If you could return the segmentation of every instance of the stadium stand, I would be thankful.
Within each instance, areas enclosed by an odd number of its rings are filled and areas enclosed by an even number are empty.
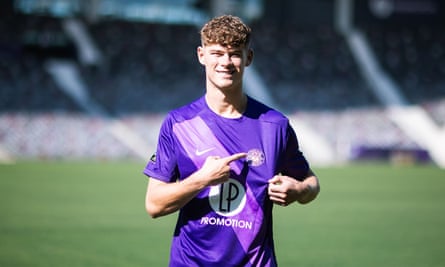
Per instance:
[[[191,26],[154,24],[108,20],[90,26],[91,33],[98,46],[102,51],[105,63],[97,68],[84,68],[83,73],[90,87],[93,98],[104,104],[106,109],[112,113],[121,115],[138,112],[163,112],[182,105],[200,96],[204,91],[204,72],[197,60],[195,51],[199,43],[199,36],[196,28]]]
[[[58,89],[48,73],[44,70],[43,65],[46,57],[70,57],[73,53],[73,49],[69,44],[60,28],[60,20],[42,16],[24,16],[17,14],[11,14],[7,16],[0,17],[0,30],[2,38],[0,45],[0,84],[1,88],[0,93],[0,112],[11,111],[29,112],[50,111],[73,112],[80,111],[73,101]]]
[[[392,15],[386,18],[379,18],[372,14],[368,8],[364,7],[364,3],[358,3],[356,10],[357,14],[355,22],[359,28],[363,30],[367,37],[384,70],[396,81],[404,95],[410,104],[419,105],[426,107],[431,105],[434,100],[443,99],[445,95],[445,27],[445,5],[440,1],[407,1],[394,6]],[[430,112],[430,115],[438,120],[435,114]],[[426,108],[427,112],[432,108]]]
[[[445,96],[445,85],[443,78],[445,75],[445,53],[443,45],[445,41],[444,29],[435,25],[419,24],[404,26],[393,25],[388,27],[369,27],[365,29],[378,56],[381,60],[383,66],[396,80],[400,85],[409,101],[412,103],[417,103]]]
[[[290,23],[284,23],[277,31],[277,25],[272,22],[273,18],[265,18],[252,26],[257,33],[254,38],[255,62],[256,66],[268,85],[274,98],[286,112],[294,112],[298,110],[339,110],[349,107],[375,106],[380,105],[361,77],[357,67],[344,41],[334,30],[332,25],[311,25],[304,27],[306,25],[294,25]]]
[[[14,12],[0,19],[0,146],[16,158],[99,158],[103,159],[136,158],[140,156],[113,136],[109,131],[114,117],[148,143],[147,158],[154,150],[158,128],[165,112],[199,97],[204,91],[204,73],[196,58],[195,50],[199,44],[197,28],[193,26],[123,21],[115,18],[100,20],[94,23],[84,23],[103,56],[100,65],[84,65],[76,59],[76,50],[61,28],[62,19],[40,15],[25,15]],[[272,1],[266,1],[265,15],[251,24],[255,32],[253,43],[255,54],[254,65],[269,89],[271,95],[282,110],[291,117],[303,122],[322,135],[333,148],[340,161],[360,158],[373,149],[387,152],[384,158],[400,151],[415,151],[421,160],[429,159],[423,148],[395,125],[363,79],[343,39],[326,18],[316,24],[291,18],[285,5],[303,5],[297,1],[287,1],[274,5]],[[445,75],[444,25],[433,28],[421,25],[413,28],[368,28],[364,29],[384,67],[397,80],[410,102],[424,107],[439,126],[445,125]],[[105,118],[89,115],[70,98],[59,89],[45,69],[46,60],[54,57],[68,59],[78,66],[92,98],[112,116]],[[50,45],[43,43],[36,35],[50,41]],[[332,8],[329,1],[322,2]]]

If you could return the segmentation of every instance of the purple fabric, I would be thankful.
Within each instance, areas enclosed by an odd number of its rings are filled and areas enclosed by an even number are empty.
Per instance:
[[[231,163],[231,176],[228,182],[202,190],[197,196],[181,209],[171,247],[170,266],[276,266],[276,262],[272,234],[272,205],[267,194],[268,180],[276,174],[281,173],[300,179],[308,172],[308,164],[299,150],[295,134],[284,116],[254,100],[249,98],[247,109],[243,116],[237,119],[222,118],[210,110],[203,97],[195,102],[169,113],[165,120],[161,130],[155,159],[149,161],[144,171],[147,176],[167,182],[185,179],[202,166],[208,156],[217,156],[224,157],[241,152],[247,152],[249,156]]]

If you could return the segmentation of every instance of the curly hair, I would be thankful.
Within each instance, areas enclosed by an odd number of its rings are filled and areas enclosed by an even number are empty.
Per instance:
[[[251,29],[238,17],[231,15],[221,15],[223,16],[216,17],[207,22],[202,28],[200,32],[202,45],[217,44],[224,46],[248,47],[250,42],[251,34]]]

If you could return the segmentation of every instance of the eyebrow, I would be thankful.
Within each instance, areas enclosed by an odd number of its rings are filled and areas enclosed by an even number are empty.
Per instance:
[[[208,52],[227,52],[231,53],[240,52],[240,53],[244,50],[241,48],[212,48],[208,50],[210,51]]]

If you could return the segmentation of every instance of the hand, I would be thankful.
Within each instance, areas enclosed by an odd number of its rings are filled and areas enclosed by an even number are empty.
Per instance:
[[[310,186],[306,184],[291,177],[287,176],[280,175],[276,175],[271,179],[269,180],[269,184],[268,191],[270,200],[276,204],[283,206],[286,206],[296,201],[301,201],[301,199],[304,199],[307,194]]]
[[[207,157],[202,167],[198,172],[199,176],[206,180],[206,184],[211,186],[223,183],[227,181],[230,177],[230,163],[240,159],[246,157],[247,153],[238,153],[222,158],[218,156],[211,156]]]

